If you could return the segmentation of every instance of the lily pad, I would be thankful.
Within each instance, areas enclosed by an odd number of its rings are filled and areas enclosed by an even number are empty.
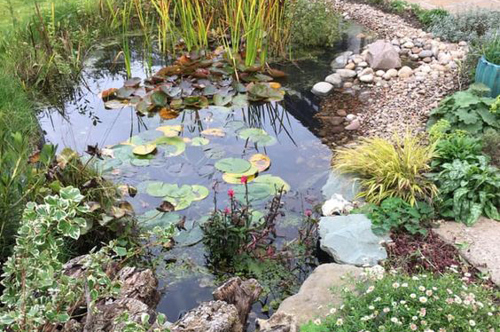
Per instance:
[[[200,201],[206,198],[209,194],[209,190],[205,186],[199,185],[192,185],[192,191],[194,195],[194,201]]]
[[[203,146],[208,145],[210,141],[207,139],[203,137],[196,137],[191,140],[191,145],[194,146]]]
[[[248,106],[249,102],[248,103],[248,98],[246,94],[239,94],[235,96],[234,96],[232,100],[232,106],[235,107],[243,107]]]
[[[211,128],[209,129],[203,130],[201,133],[202,135],[218,137],[225,137],[225,133],[223,129],[221,128]]]
[[[177,118],[179,116],[179,112],[171,110],[171,109],[164,107],[159,112],[160,117],[165,120],[169,120]]]
[[[159,181],[149,181],[147,184],[146,190],[147,194],[148,194],[154,197],[164,197],[179,188],[176,184],[172,184],[166,183]]]
[[[201,227],[197,226],[192,229],[188,231],[184,231],[179,233],[178,235],[174,237],[174,239],[179,245],[184,246],[190,246],[195,244],[199,242],[203,239],[203,235],[204,235],[202,230]]]
[[[131,151],[136,155],[144,156],[155,152],[156,150],[156,144],[144,144],[146,145],[141,145],[134,147],[135,148]]]
[[[168,105],[168,96],[162,91],[155,91],[151,96],[151,100],[155,106],[164,107]]]
[[[219,160],[215,165],[215,168],[225,173],[243,173],[247,171],[252,167],[251,163],[246,160],[239,158],[227,158]]]
[[[116,99],[112,99],[105,102],[104,105],[106,109],[120,109],[125,107],[129,105],[128,102],[122,101]]]
[[[181,155],[185,150],[186,148],[186,144],[182,138],[180,137],[162,137],[155,140],[155,144],[162,145],[166,145],[165,152],[165,156],[168,157],[172,157]]]
[[[254,182],[256,183],[265,184],[269,185],[273,192],[273,194],[277,194],[282,188],[287,193],[290,189],[290,185],[286,182],[280,177],[267,174],[265,175],[259,176]]]
[[[252,165],[250,169],[247,171],[243,173],[235,174],[237,173],[224,173],[222,177],[225,182],[232,184],[241,184],[241,178],[245,176],[247,179],[247,183],[251,182],[252,181],[256,178],[257,173],[259,172],[257,168],[256,167]]]
[[[255,181],[247,185],[248,189],[248,198],[250,202],[260,201],[268,198],[273,195],[273,190],[269,184],[265,183],[258,183]],[[246,190],[244,185],[239,185],[234,188],[235,196],[238,201],[244,202],[246,198],[245,199]]]
[[[182,126],[180,125],[165,125],[167,126],[162,126],[155,129],[158,131],[159,131],[163,132],[164,136],[169,137],[175,137],[179,135],[179,134],[182,130]]]
[[[267,146],[272,145],[276,143],[276,139],[272,136],[269,135],[265,130],[258,128],[247,128],[240,131],[239,130],[238,136],[243,139],[247,139],[253,142],[262,146]]]
[[[129,79],[124,83],[125,88],[126,87],[130,87],[134,88],[139,86],[142,80],[138,77],[134,77]]]
[[[212,146],[204,150],[204,152],[205,156],[209,159],[219,159],[223,158],[226,154],[226,149],[225,151],[224,147],[218,146]]]
[[[170,212],[168,213],[160,212],[156,210],[150,210],[138,217],[138,223],[140,227],[147,228],[153,228],[157,226],[166,227],[175,224],[181,220],[181,216],[177,214]]]
[[[251,156],[249,160],[251,164],[257,168],[259,172],[263,172],[267,170],[270,166],[271,162],[270,158],[266,155],[262,154],[255,154]]]

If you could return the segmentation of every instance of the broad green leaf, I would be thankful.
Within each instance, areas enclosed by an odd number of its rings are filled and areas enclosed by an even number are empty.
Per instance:
[[[191,145],[194,146],[203,146],[209,144],[210,141],[207,139],[203,137],[196,137],[191,140]]]
[[[144,144],[146,145],[140,145],[133,148],[132,152],[137,155],[144,156],[155,152],[156,150],[156,144]]]
[[[215,168],[222,172],[229,173],[243,173],[247,171],[251,168],[252,165],[246,160],[239,158],[226,158],[220,160],[215,164]]]
[[[287,193],[290,189],[290,185],[281,178],[277,176],[267,174],[265,175],[259,176],[255,181],[256,183],[260,183],[269,185],[272,189],[273,194],[277,194],[282,188]]]

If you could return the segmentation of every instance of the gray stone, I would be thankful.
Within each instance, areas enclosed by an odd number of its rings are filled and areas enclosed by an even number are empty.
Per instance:
[[[433,52],[430,50],[424,50],[420,52],[419,55],[420,58],[432,57],[433,56]]]
[[[326,82],[331,84],[336,88],[340,88],[342,85],[342,79],[340,75],[336,73],[335,73],[326,77],[325,80]]]
[[[298,293],[284,300],[278,308],[277,313],[286,313],[295,317],[299,326],[312,320],[325,318],[329,313],[332,307],[339,307],[342,303],[342,298],[340,290],[346,287],[353,289],[353,285],[347,281],[351,278],[359,278],[364,269],[349,265],[341,265],[340,264],[325,264],[318,266],[302,285]],[[333,287],[339,290],[332,290]]]
[[[330,65],[331,65],[332,70],[340,69],[345,67],[349,59],[349,57],[354,53],[351,51],[346,51],[337,56],[331,63]]]
[[[383,77],[385,73],[383,70],[379,70],[376,72],[376,76],[381,77]]]
[[[461,245],[458,249],[461,255],[470,263],[483,272],[489,274],[493,282],[500,287],[500,246],[498,243],[500,236],[500,222],[482,217],[478,222],[471,227],[468,227],[461,223],[455,222],[444,222],[439,228],[434,230],[445,242],[456,246],[459,242]]]
[[[438,60],[440,64],[445,65],[449,63],[452,59],[452,58],[451,54],[443,52],[440,52],[438,56]]]
[[[389,77],[397,77],[398,75],[398,70],[394,69],[390,69],[385,73],[391,76]]]
[[[377,236],[372,231],[372,223],[364,214],[352,214],[347,216],[322,217],[319,224],[320,247],[333,258],[335,262],[360,266],[371,266],[376,265],[379,260],[387,259],[387,253],[381,243],[389,240],[389,236]]]
[[[352,63],[348,63],[345,67],[345,69],[353,70],[357,67],[356,66],[355,64],[351,62]]]
[[[372,74],[366,74],[368,75],[363,75],[359,77],[360,81],[365,83],[369,83],[373,82],[374,78],[374,75]]]
[[[405,66],[398,71],[398,76],[401,78],[406,78],[410,77],[413,73],[413,71],[410,67],[406,66]]]
[[[319,96],[325,96],[329,94],[332,90],[335,87],[331,84],[326,82],[320,82],[316,84],[315,84],[312,89],[312,93],[313,93]]]
[[[379,40],[374,43],[368,45],[368,49],[367,60],[371,67],[375,69],[387,70],[393,68],[397,68],[401,67],[401,60],[398,51],[394,48],[392,44],[383,40]]]
[[[360,187],[354,176],[350,175],[341,174],[337,171],[333,170],[330,173],[326,183],[322,188],[322,193],[325,200],[330,199],[334,194],[338,194],[342,195],[345,199],[352,202],[360,191]]]
[[[335,72],[343,78],[353,78],[357,75],[355,71],[354,70],[344,69],[339,69]]]
[[[190,311],[182,318],[178,321],[174,323],[170,330],[172,332],[243,332],[243,327],[240,322],[238,311],[234,305],[221,301],[212,301],[202,303],[201,305]]]
[[[276,312],[271,318],[267,320],[261,319],[256,319],[257,331],[260,332],[299,332],[299,326],[296,318],[294,315],[283,312]]]
[[[416,46],[414,44],[414,43],[410,41],[409,41],[405,43],[404,43],[403,47],[406,48],[411,49]]]
[[[368,68],[363,69],[359,74],[358,76],[371,75],[375,74],[374,73],[374,70],[372,68],[368,67]]]

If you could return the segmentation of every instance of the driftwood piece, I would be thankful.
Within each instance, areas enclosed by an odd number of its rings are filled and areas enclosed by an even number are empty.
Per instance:
[[[250,312],[252,305],[259,297],[262,291],[262,288],[256,279],[251,279],[243,281],[238,277],[233,277],[221,286],[219,287],[212,293],[215,300],[221,300],[234,305],[238,311],[239,318],[242,325],[245,326],[249,312]]]

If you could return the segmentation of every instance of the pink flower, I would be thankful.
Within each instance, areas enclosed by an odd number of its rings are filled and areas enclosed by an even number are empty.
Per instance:
[[[224,210],[225,215],[226,214],[230,214],[231,212],[231,211],[227,206]]]
[[[233,189],[229,189],[227,193],[230,198],[233,198],[234,196],[234,190]]]
[[[248,180],[247,176],[242,176],[241,178],[241,182],[242,184],[246,184],[248,181]]]
[[[307,209],[305,210],[305,214],[307,217],[311,217],[312,213],[312,210],[311,209]]]

